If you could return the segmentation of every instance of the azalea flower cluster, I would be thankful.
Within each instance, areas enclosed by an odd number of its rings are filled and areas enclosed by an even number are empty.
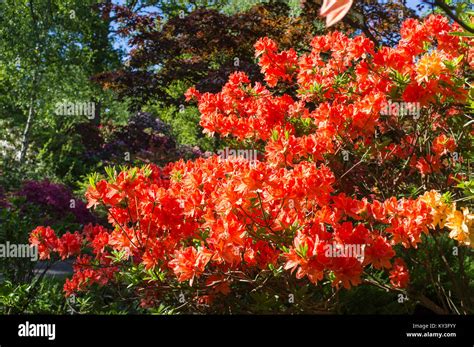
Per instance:
[[[224,159],[217,156],[173,163],[161,168],[153,165],[116,172],[108,171],[109,178],[92,182],[86,194],[89,207],[104,206],[112,229],[89,225],[82,231],[57,238],[49,228],[39,227],[31,234],[31,242],[40,246],[41,258],[47,258],[55,250],[60,256],[77,255],[74,277],[66,283],[65,289],[69,294],[86,288],[93,283],[103,285],[114,279],[114,275],[137,265],[169,280],[186,281],[213,295],[229,293],[234,282],[248,280],[261,271],[280,267],[315,284],[328,278],[334,286],[350,287],[362,283],[368,269],[385,270],[393,287],[407,287],[409,280],[408,268],[404,261],[396,256],[395,247],[415,248],[433,228],[450,228],[452,238],[466,244],[473,231],[472,215],[442,204],[438,192],[430,192],[418,198],[359,196],[349,197],[334,170],[341,165],[340,151],[364,149],[370,158],[384,163],[410,158],[407,164],[411,170],[419,170],[418,160],[424,159],[432,171],[420,170],[424,176],[436,171],[432,164],[457,148],[454,140],[446,132],[448,118],[459,114],[453,105],[443,117],[435,112],[434,104],[464,103],[468,94],[463,81],[463,54],[467,51],[466,38],[449,36],[448,32],[459,29],[440,16],[430,16],[423,23],[410,19],[404,23],[399,46],[374,49],[372,42],[363,37],[349,38],[337,32],[314,38],[310,52],[299,56],[292,50],[281,52],[272,40],[264,38],[255,43],[256,52],[267,86],[260,83],[252,85],[244,73],[234,72],[220,93],[202,93],[192,87],[185,96],[198,102],[201,124],[206,133],[235,138],[245,144],[252,143],[265,154],[261,159],[251,162],[243,158],[233,157]],[[381,115],[381,111],[389,100],[420,103],[422,112],[418,122],[396,114]],[[331,256],[326,250],[334,245],[342,247],[361,246],[362,256]],[[415,128],[424,122],[429,124],[428,150],[419,146]],[[394,128],[403,128],[404,134],[398,141],[380,142],[375,133],[387,134]]]
[[[389,269],[396,265],[389,275],[393,285],[407,284],[407,269],[402,260],[395,257],[394,245],[401,244],[405,247],[416,247],[421,240],[421,234],[437,227],[457,228],[472,238],[473,223],[471,214],[458,223],[458,212],[442,202],[439,193],[431,191],[416,199],[390,199],[383,202],[352,199],[344,194],[331,195],[330,187],[334,179],[329,170],[303,162],[291,170],[271,168],[262,163],[253,168],[246,159],[238,158],[224,160],[216,156],[211,158],[173,164],[162,170],[155,166],[121,172],[109,182],[103,179],[89,189],[86,195],[90,206],[102,204],[108,207],[111,230],[98,226],[87,225],[82,232],[67,233],[59,238],[50,227],[38,227],[31,233],[30,243],[38,246],[41,259],[49,258],[52,252],[57,252],[62,259],[77,255],[74,277],[65,286],[66,292],[71,293],[96,283],[105,285],[121,267],[111,263],[112,252],[123,252],[124,258],[146,268],[173,273],[179,281],[192,281],[204,275],[208,284],[219,288],[236,278],[236,273],[263,270],[283,260],[285,269],[296,270],[297,278],[306,277],[315,284],[331,272],[334,276],[334,284],[349,287],[360,283],[364,268],[370,265],[377,269]],[[364,245],[364,255],[362,259],[354,257],[329,257],[325,251],[326,246],[335,245]],[[455,239],[464,241],[457,232]],[[91,255],[82,254],[87,249]]]
[[[474,214],[470,213],[468,207],[462,207],[460,211],[456,209],[456,203],[446,203],[440,193],[435,191],[431,191],[425,193],[420,199],[428,204],[432,209],[432,222],[429,227],[433,229],[437,227],[441,229],[445,227],[450,231],[449,237],[458,241],[458,242],[467,246],[474,247]]]
[[[45,227],[39,226],[31,233],[29,241],[32,246],[37,246],[40,257],[40,259],[49,259],[51,252],[57,252],[63,260],[80,253],[82,244],[82,239],[78,232],[71,234],[69,231],[60,237],[57,236],[53,229],[49,227]]]

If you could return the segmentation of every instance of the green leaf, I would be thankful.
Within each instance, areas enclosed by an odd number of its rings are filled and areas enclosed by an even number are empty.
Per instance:
[[[274,129],[273,128],[271,136],[272,140],[276,142],[277,140],[278,142],[279,135],[278,131]]]
[[[308,248],[309,248],[307,243],[306,243],[302,245],[297,249],[296,248],[296,253],[302,258],[306,258],[308,250]]]
[[[117,174],[117,173],[114,167],[107,166],[106,168],[105,166],[105,170],[108,177],[111,182],[115,182]]]
[[[474,33],[466,32],[453,32],[449,33],[450,35],[455,36],[470,37],[474,37]]]

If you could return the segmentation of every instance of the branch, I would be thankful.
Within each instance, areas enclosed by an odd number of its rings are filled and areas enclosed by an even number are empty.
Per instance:
[[[434,4],[441,8],[447,15],[462,27],[467,31],[471,33],[474,33],[474,28],[472,28],[462,20],[454,13],[452,11],[451,7],[448,5],[442,0],[434,0]]]
[[[420,302],[420,304],[429,309],[435,313],[441,315],[445,315],[449,313],[441,307],[439,306],[430,299],[424,295],[422,294],[417,294],[409,293],[409,295]]]
[[[362,30],[362,31],[369,39],[375,43],[375,47],[379,45],[379,43],[377,39],[372,33],[369,29],[365,24],[361,25],[360,25],[354,21],[348,16],[346,16],[345,18],[344,16],[343,22],[347,23],[347,24],[356,29]]]

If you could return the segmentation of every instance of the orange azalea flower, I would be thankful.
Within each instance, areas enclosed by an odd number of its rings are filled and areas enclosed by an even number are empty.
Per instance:
[[[394,265],[391,271],[390,272],[390,282],[394,287],[399,288],[406,288],[410,279],[408,270],[406,264],[403,259],[399,258],[397,258],[394,263]]]
[[[420,84],[423,82],[428,82],[429,79],[434,78],[438,78],[443,73],[447,71],[447,69],[443,62],[446,58],[441,54],[437,51],[433,51],[425,54],[421,57],[416,66],[416,74],[417,72],[416,81]]]
[[[201,275],[205,267],[210,260],[213,254],[212,252],[208,250],[203,248],[199,250],[193,247],[188,247],[183,250],[175,252],[175,258],[169,262],[169,265],[173,270],[178,277],[179,282],[190,280],[190,285],[192,286],[195,277]]]
[[[429,206],[433,209],[431,213],[433,220],[429,227],[433,228],[433,229],[437,227],[442,228],[445,226],[447,215],[452,209],[452,207],[442,201],[442,198],[440,193],[434,190],[430,190],[432,191],[427,192],[418,199],[425,202]]]
[[[30,235],[29,241],[31,245],[38,247],[39,257],[41,259],[50,259],[50,254],[52,251],[56,251],[59,243],[59,239],[52,228],[48,227],[39,226],[32,231]]]
[[[66,232],[58,241],[57,249],[58,253],[63,260],[72,256],[80,253],[82,244],[82,236],[77,232],[74,233]]]
[[[374,237],[374,238],[369,246],[365,248],[365,254],[364,263],[371,263],[377,269],[388,268],[392,267],[391,266],[390,260],[395,256],[395,252],[387,240],[387,239],[379,235]]]
[[[451,230],[449,236],[454,239],[465,245],[473,247],[474,245],[472,241],[474,233],[474,215],[469,213],[469,208],[461,208],[462,212],[455,209],[447,216],[446,226]]]
[[[452,153],[456,149],[456,145],[455,141],[453,137],[449,137],[444,134],[440,134],[442,135],[437,136],[433,142],[432,148],[434,153],[435,153],[440,156],[441,156],[448,153]]]

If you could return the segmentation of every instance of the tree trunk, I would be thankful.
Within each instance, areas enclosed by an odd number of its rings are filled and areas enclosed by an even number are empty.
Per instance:
[[[34,117],[36,112],[35,108],[36,98],[36,87],[37,87],[36,83],[37,77],[35,72],[33,76],[32,90],[27,120],[23,134],[21,142],[21,146],[19,160],[20,164],[23,164],[25,160],[27,151],[29,145],[30,131]]]

